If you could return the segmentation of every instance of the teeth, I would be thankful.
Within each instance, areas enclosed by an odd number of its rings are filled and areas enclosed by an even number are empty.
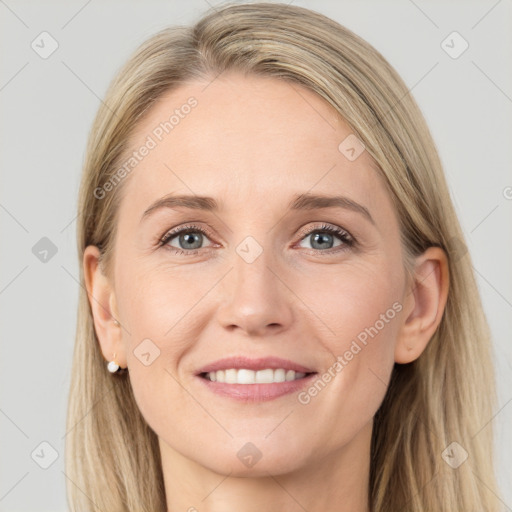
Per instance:
[[[300,372],[295,372],[294,370],[276,369],[267,369],[256,371],[245,369],[226,369],[207,373],[206,378],[214,382],[236,384],[278,383],[295,380],[302,378],[307,374]]]

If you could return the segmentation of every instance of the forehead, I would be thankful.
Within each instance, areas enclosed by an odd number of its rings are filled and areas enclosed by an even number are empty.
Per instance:
[[[148,147],[130,174],[125,193],[131,197],[131,206],[141,210],[157,198],[170,193],[217,196],[220,204],[239,210],[253,205],[288,204],[288,199],[297,193],[310,192],[329,194],[339,193],[363,203],[369,208],[391,207],[374,162],[366,150],[352,161],[340,149],[340,144],[354,136],[350,127],[324,99],[301,86],[273,78],[233,74],[222,74],[211,82],[191,82],[163,95],[135,129],[132,143],[133,151]]]

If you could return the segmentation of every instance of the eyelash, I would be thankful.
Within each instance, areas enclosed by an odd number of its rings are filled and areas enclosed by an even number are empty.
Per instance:
[[[208,237],[210,237],[209,232],[203,228],[193,224],[190,224],[167,232],[159,241],[158,246],[179,255],[185,254],[189,256],[195,255],[202,249],[186,250],[179,249],[166,244],[178,235],[185,233],[190,233],[199,232]],[[331,226],[324,223],[322,226],[313,229],[307,232],[301,237],[300,241],[309,236],[315,233],[322,232],[328,232],[338,235],[339,239],[344,243],[344,247],[333,248],[328,250],[308,249],[317,253],[323,253],[332,254],[336,252],[347,250],[355,245],[356,241],[348,232],[340,228]]]

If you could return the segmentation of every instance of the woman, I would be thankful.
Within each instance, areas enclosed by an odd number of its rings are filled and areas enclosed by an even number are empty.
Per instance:
[[[421,112],[400,77],[374,48],[347,29],[316,12],[293,6],[263,3],[225,6],[189,28],[166,28],[143,44],[119,73],[100,108],[91,133],[80,192],[78,242],[82,284],[69,411],[66,461],[71,510],[145,511],[216,510],[327,511],[497,511],[490,427],[481,428],[491,419],[495,397],[489,333],[463,238],[435,147]]]

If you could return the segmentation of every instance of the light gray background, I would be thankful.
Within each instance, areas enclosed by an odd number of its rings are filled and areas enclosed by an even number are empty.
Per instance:
[[[64,460],[65,415],[73,349],[78,291],[75,234],[76,200],[87,135],[100,101],[114,73],[142,41],[164,26],[194,22],[215,1],[98,1],[37,2],[0,0],[1,73],[0,78],[1,168],[0,213],[1,230],[0,297],[1,333],[0,386],[0,511],[66,511]],[[312,8],[335,19],[373,44],[401,74],[423,111],[440,152],[455,205],[465,233],[494,340],[494,353],[499,389],[499,406],[493,418],[482,418],[482,425],[495,425],[497,469],[505,510],[512,510],[512,375],[512,351],[509,334],[512,329],[512,188],[512,104],[512,0],[468,2],[386,1],[293,1],[295,5]],[[469,48],[457,59],[450,58],[440,43],[455,30],[469,43]],[[60,47],[44,60],[30,46],[43,30],[49,32]],[[44,264],[31,250],[42,237],[47,237],[57,246],[57,253]],[[36,463],[51,462],[52,451],[44,441],[56,450],[57,460],[45,470]]]

